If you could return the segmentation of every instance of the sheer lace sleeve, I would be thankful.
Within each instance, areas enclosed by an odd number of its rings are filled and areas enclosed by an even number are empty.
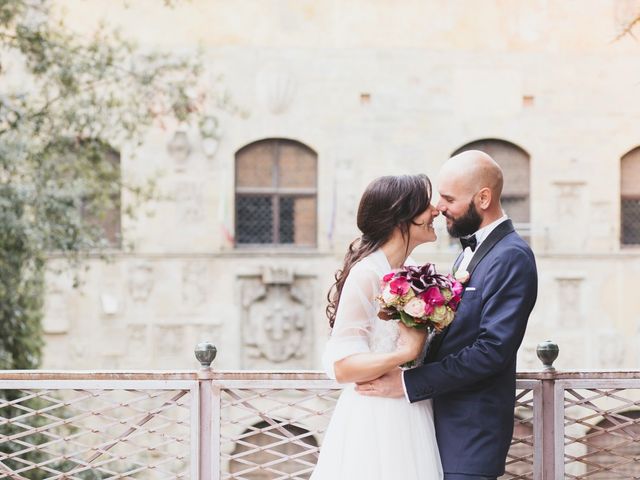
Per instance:
[[[370,352],[369,342],[377,312],[377,305],[374,298],[379,292],[379,276],[371,269],[367,267],[365,260],[356,264],[350,272],[344,284],[337,312],[333,330],[326,346],[322,361],[324,369],[330,378],[335,379],[334,363],[353,354]]]

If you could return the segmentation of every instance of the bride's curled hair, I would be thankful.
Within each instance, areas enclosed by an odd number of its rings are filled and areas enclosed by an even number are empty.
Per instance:
[[[343,286],[353,265],[363,258],[374,252],[390,239],[397,226],[409,244],[409,228],[414,218],[426,210],[431,202],[432,188],[429,178],[423,174],[418,175],[384,176],[373,180],[367,187],[361,198],[357,214],[357,226],[362,235],[351,243],[345,256],[343,266],[335,273],[335,282],[330,289],[327,296],[328,304],[326,311],[330,327],[333,328]]]

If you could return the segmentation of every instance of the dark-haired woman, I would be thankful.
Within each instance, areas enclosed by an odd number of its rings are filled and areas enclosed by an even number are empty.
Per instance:
[[[342,269],[336,274],[336,282],[330,291],[327,312],[332,331],[322,360],[329,377],[347,385],[340,396],[322,444],[320,456],[311,480],[439,480],[443,476],[436,439],[430,400],[410,404],[405,398],[386,398],[359,395],[354,389],[354,385],[372,380],[419,356],[425,342],[424,332],[408,328],[396,321],[383,321],[378,318],[376,296],[380,294],[380,278],[395,268],[414,263],[408,256],[416,246],[436,239],[432,221],[439,213],[431,204],[431,184],[425,174],[379,177],[367,187],[360,201],[356,224],[363,235],[349,246]]]

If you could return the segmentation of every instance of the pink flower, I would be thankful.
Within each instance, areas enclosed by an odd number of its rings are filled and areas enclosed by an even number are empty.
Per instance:
[[[410,289],[410,285],[406,278],[400,277],[391,281],[390,286],[390,292],[396,295],[403,296],[408,293],[409,289]]]
[[[385,284],[386,283],[390,282],[393,278],[395,274],[395,272],[391,272],[383,276],[382,280]]]
[[[434,307],[432,304],[424,302],[424,313],[426,316],[430,316],[433,312],[434,311]]]
[[[461,300],[460,296],[455,296],[448,302],[447,306],[448,306],[453,310],[455,311],[458,308],[460,300]]]
[[[434,306],[440,306],[445,305],[446,301],[445,297],[441,294],[439,287],[434,286],[427,289],[421,296],[421,297],[425,302]]]
[[[454,296],[455,297],[459,297],[462,293],[464,289],[463,285],[459,282],[454,280],[452,283],[452,292]]]

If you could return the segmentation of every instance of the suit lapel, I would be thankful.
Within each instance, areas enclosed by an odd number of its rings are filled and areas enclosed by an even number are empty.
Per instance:
[[[473,256],[467,268],[470,276],[471,276],[476,267],[480,262],[503,237],[514,231],[513,223],[509,218],[496,227],[481,244]]]
[[[507,219],[496,227],[481,244],[473,256],[467,270],[471,276],[476,267],[480,262],[499,241],[511,232],[515,231],[511,220]],[[428,349],[426,357],[426,361],[434,359],[451,326],[448,326],[442,333],[434,337]],[[454,270],[461,261],[462,253],[454,264]]]

